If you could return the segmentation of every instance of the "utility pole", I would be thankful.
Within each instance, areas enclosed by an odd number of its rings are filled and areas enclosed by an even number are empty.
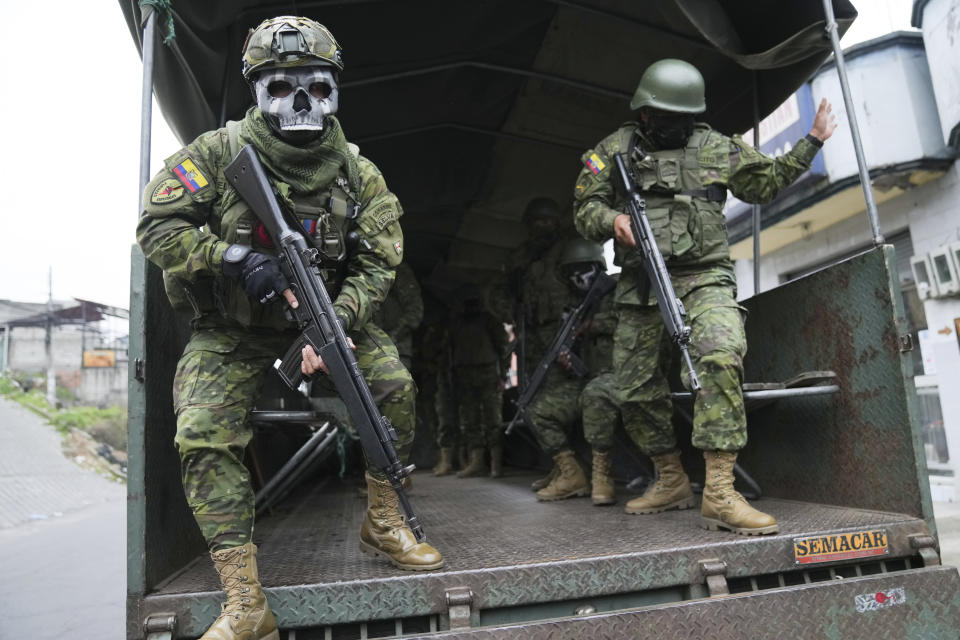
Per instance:
[[[47,364],[46,389],[47,400],[52,409],[56,407],[56,384],[52,343],[53,313],[52,286],[52,267],[50,267],[48,273],[48,295],[46,321],[45,345]]]

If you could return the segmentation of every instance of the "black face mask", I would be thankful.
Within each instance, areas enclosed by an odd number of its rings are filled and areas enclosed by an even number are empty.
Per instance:
[[[556,234],[558,225],[552,223],[550,224],[527,224],[528,245],[535,255],[540,255],[553,245],[556,240]]]
[[[660,149],[675,149],[684,147],[692,134],[694,126],[693,116],[688,114],[650,114],[643,128],[645,135]]]

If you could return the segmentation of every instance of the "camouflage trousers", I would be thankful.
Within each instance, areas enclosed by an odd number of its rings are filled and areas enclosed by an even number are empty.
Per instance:
[[[616,376],[611,370],[600,374],[591,379],[580,394],[579,401],[582,419],[584,437],[593,449],[602,452],[609,452],[614,446],[614,432],[620,420],[620,404],[617,394]]]
[[[501,445],[502,423],[502,392],[498,387],[500,377],[497,363],[488,365],[462,366],[456,369],[457,398],[460,421],[461,441],[468,450],[493,447]]]
[[[527,417],[544,452],[551,456],[562,450],[570,447],[569,433],[581,421],[579,398],[584,386],[584,381],[567,375],[556,365],[550,368],[544,382],[528,407]]]
[[[449,378],[445,369],[441,369],[437,376],[437,384],[434,399],[434,410],[436,414],[436,441],[438,446],[442,448],[452,448],[458,446],[459,436],[459,418],[454,416],[454,399]]]
[[[742,394],[743,362],[747,347],[744,330],[744,310],[736,303],[733,286],[711,284],[690,290],[682,299],[692,331],[690,354],[702,387],[694,403],[692,445],[703,450],[739,451],[747,444],[746,419]],[[658,307],[623,306],[614,338],[614,366],[623,400],[622,409],[625,429],[644,454],[658,455],[676,448],[676,439],[672,423],[672,406],[667,378],[672,358],[679,356],[666,333]],[[685,385],[688,381],[685,364],[682,372]]]
[[[176,445],[181,459],[181,476],[187,501],[211,551],[241,545],[251,541],[254,521],[254,494],[243,459],[245,449],[252,437],[252,429],[246,418],[256,402],[263,378],[270,373],[278,354],[284,353],[296,336],[290,333],[263,334],[239,329],[218,328],[195,331],[180,358],[174,379],[173,398],[177,419]],[[376,326],[368,324],[363,331],[350,333],[356,347],[355,355],[380,410],[394,425],[398,435],[397,451],[404,460],[412,443],[414,423],[415,389],[412,379],[397,357],[396,350],[388,336]],[[318,384],[328,384],[328,380],[321,379]]]

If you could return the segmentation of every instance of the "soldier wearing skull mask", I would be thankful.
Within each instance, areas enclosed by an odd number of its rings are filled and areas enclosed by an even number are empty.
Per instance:
[[[242,458],[253,432],[246,420],[264,376],[298,333],[282,307],[298,304],[282,272],[270,239],[244,201],[228,186],[222,171],[244,145],[253,144],[283,204],[297,215],[323,258],[320,267],[339,318],[355,345],[358,362],[382,413],[396,426],[400,458],[408,454],[413,439],[415,387],[390,338],[369,319],[388,293],[403,254],[402,208],[374,164],[347,142],[337,117],[342,52],[328,29],[309,18],[285,16],[267,20],[251,31],[243,48],[243,72],[256,102],[242,120],[203,134],[169,159],[147,187],[136,237],[146,256],[163,269],[166,289],[174,308],[192,314],[193,333],[179,361],[174,382],[174,405],[177,415],[177,442],[186,499],[206,540],[227,597],[222,614],[202,639],[276,639],[280,636],[259,582],[253,540],[254,496]],[[368,507],[360,535],[360,549],[410,571],[442,568],[442,555],[427,543],[418,543],[398,510],[397,497],[384,477],[372,469],[367,473]],[[324,367],[310,347],[304,350],[303,372],[311,375]]]

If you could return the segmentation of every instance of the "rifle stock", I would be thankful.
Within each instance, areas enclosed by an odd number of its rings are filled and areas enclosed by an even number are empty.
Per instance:
[[[331,300],[316,265],[317,250],[309,245],[297,222],[291,219],[281,207],[253,146],[247,144],[225,169],[227,179],[263,224],[279,251],[281,264],[300,306],[290,310],[302,333],[275,366],[283,381],[293,389],[298,389],[304,378],[300,370],[302,347],[310,344],[326,365],[329,375],[353,422],[368,460],[383,471],[397,495],[407,517],[407,522],[419,543],[425,540],[425,535],[402,487],[402,481],[414,468],[402,465],[394,446],[398,436],[390,422],[377,408],[371,392],[362,374],[344,329],[337,317]]]

